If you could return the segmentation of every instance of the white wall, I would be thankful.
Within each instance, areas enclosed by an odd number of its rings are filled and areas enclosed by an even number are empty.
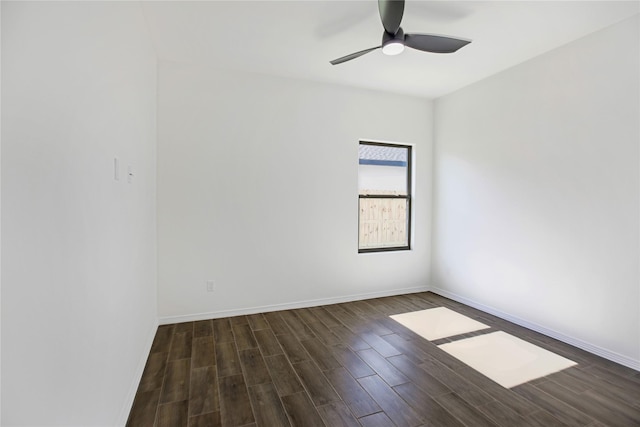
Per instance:
[[[357,295],[399,293],[406,289],[425,289],[428,280],[430,249],[429,233],[432,118],[431,102],[424,100],[328,85],[159,62],[158,141],[158,207],[159,315],[168,322],[206,316],[347,299]],[[414,214],[413,251],[378,254],[357,254],[358,143],[360,139],[392,141],[415,144],[416,180]],[[206,293],[205,280],[215,280],[216,292]]]
[[[2,2],[2,14],[2,425],[123,426],[157,322],[156,309],[155,199],[156,58],[147,36],[139,3],[26,2]],[[114,181],[114,156],[121,159],[121,181]],[[132,185],[124,177],[127,164],[133,165],[135,176]]]
[[[517,318],[640,370],[639,181],[640,102],[639,25],[637,16],[437,100],[435,107],[435,164],[432,286],[440,293]]]

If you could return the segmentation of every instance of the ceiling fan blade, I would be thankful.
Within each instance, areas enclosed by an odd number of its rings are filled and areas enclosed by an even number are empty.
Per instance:
[[[385,31],[393,35],[395,35],[400,27],[403,15],[405,2],[404,0],[378,0],[379,11],[382,23]]]
[[[345,56],[331,61],[329,62],[333,65],[336,65],[359,57],[377,49],[381,48],[383,46],[379,46],[367,49],[354,53]]]
[[[469,44],[471,40],[462,39],[436,35],[424,34],[405,34],[405,46],[415,49],[428,52],[437,53],[452,53]]]

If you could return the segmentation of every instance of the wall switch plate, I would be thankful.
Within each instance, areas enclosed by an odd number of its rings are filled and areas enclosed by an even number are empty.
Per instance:
[[[206,286],[207,292],[214,292],[215,288],[214,282],[212,280],[208,280],[206,283]]]

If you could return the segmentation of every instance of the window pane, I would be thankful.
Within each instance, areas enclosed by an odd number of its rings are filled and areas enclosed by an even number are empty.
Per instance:
[[[359,194],[364,195],[407,195],[408,159],[408,147],[403,147],[381,146],[377,145],[359,144]]]
[[[408,200],[403,198],[400,199],[396,198],[391,199],[381,198],[359,198],[359,224],[360,228],[359,233],[359,249],[397,247],[404,247],[408,246]]]

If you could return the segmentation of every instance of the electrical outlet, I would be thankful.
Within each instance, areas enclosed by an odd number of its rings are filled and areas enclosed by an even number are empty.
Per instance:
[[[206,283],[206,286],[207,292],[214,292],[215,288],[214,281],[210,280],[209,279]]]

